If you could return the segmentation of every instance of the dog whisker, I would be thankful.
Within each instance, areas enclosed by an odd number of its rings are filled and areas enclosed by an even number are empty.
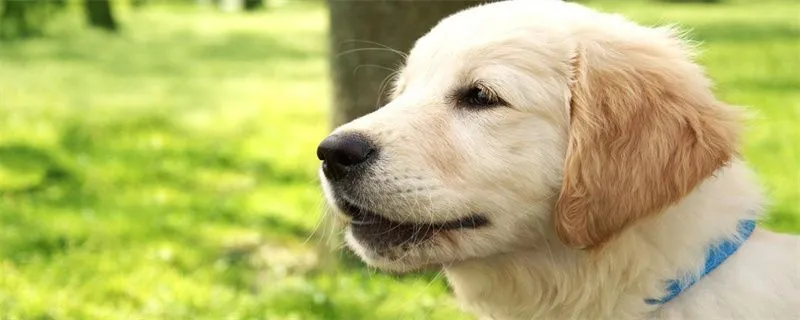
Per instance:
[[[358,40],[355,39],[351,40],[345,40],[340,43],[363,43],[372,45],[376,45],[386,50],[397,54],[403,58],[405,59],[407,58],[407,54],[406,53],[399,50],[397,50],[391,47],[381,43],[372,41],[364,40]]]

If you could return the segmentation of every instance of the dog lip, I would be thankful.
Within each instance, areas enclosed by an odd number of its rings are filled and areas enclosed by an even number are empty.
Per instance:
[[[394,221],[362,207],[340,198],[336,202],[341,211],[351,217],[350,230],[353,237],[362,244],[381,255],[386,254],[391,257],[389,249],[399,247],[406,249],[409,245],[419,244],[431,239],[441,232],[452,230],[474,229],[489,224],[488,219],[478,215],[474,215],[455,220],[437,223],[418,223]]]
[[[399,222],[384,217],[372,211],[363,208],[345,200],[340,200],[340,207],[344,213],[352,218],[351,225],[363,225],[376,224],[380,223],[385,224],[418,228],[422,227],[437,230],[475,229],[488,225],[490,221],[485,217],[478,214],[469,215],[458,219],[434,223],[410,222]]]
[[[433,224],[434,227],[438,229],[448,230],[457,229],[474,229],[488,225],[489,223],[488,219],[481,215],[473,214],[474,215],[466,216],[457,220],[453,220],[442,223]]]

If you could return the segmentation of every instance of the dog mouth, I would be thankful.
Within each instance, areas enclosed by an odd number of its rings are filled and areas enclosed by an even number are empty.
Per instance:
[[[445,231],[475,229],[488,225],[488,219],[481,215],[475,214],[452,220],[434,223],[423,223],[399,222],[384,217],[379,214],[356,205],[346,200],[339,200],[339,207],[343,213],[351,217],[350,226],[353,236],[360,242],[368,244],[377,249],[417,244],[429,239],[441,232]]]

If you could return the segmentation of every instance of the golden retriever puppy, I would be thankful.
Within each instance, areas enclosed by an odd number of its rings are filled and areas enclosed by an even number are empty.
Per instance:
[[[738,156],[739,120],[738,111],[715,98],[703,70],[692,61],[691,48],[672,29],[643,27],[621,17],[597,12],[577,4],[555,1],[509,1],[474,7],[446,18],[415,44],[395,84],[392,101],[379,110],[336,129],[318,148],[323,188],[331,205],[350,222],[345,233],[348,246],[373,267],[396,272],[441,266],[464,308],[486,319],[800,319],[800,243],[796,237],[772,233],[754,226],[764,210],[764,200],[753,175]]]

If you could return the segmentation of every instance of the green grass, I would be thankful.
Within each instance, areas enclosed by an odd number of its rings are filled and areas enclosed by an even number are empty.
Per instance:
[[[231,15],[184,7],[147,7],[139,11],[122,11],[123,33],[115,35],[84,29],[76,13],[58,19],[44,38],[0,43],[0,319],[464,319],[441,277],[425,275],[400,278],[384,275],[347,261],[325,268],[309,238],[323,210],[317,180],[314,147],[328,132],[329,87],[326,62],[326,10],[319,4],[293,2],[266,12],[249,15]],[[758,171],[773,203],[767,225],[774,230],[800,232],[800,131],[795,124],[800,117],[800,58],[800,27],[794,15],[798,5],[782,3],[703,5],[656,5],[639,2],[604,2],[591,5],[624,13],[644,23],[677,22],[693,29],[691,35],[704,42],[701,60],[718,84],[718,93],[725,100],[759,112],[746,137],[744,155]]]

